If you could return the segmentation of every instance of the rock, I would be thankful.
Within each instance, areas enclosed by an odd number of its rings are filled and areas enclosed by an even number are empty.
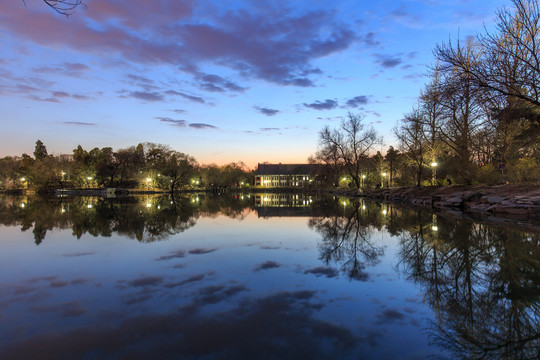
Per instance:
[[[505,197],[497,196],[484,196],[483,199],[484,200],[491,204],[498,203],[500,203],[508,198]]]

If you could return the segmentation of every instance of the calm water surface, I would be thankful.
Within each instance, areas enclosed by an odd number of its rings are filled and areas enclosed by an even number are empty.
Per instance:
[[[417,359],[435,358],[536,359],[540,354],[540,234],[465,221],[359,200],[274,194],[217,196],[197,195],[182,197],[147,197],[122,199],[2,197],[0,201],[0,359],[191,359],[259,358],[268,359]]]

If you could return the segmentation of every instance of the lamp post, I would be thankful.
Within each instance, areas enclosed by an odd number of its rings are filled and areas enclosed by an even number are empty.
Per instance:
[[[436,168],[438,164],[438,163],[434,161],[431,163],[432,171],[432,186],[436,184]]]
[[[361,177],[362,181],[361,179],[361,186],[364,187],[364,184],[366,176],[364,173]]]
[[[384,180],[387,174],[386,172],[382,172],[381,183],[381,188],[385,187],[384,186]]]
[[[147,190],[150,190],[150,184],[152,180],[151,178],[146,178],[147,188]]]

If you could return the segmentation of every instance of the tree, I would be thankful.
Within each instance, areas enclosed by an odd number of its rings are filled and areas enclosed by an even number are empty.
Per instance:
[[[80,5],[85,6],[83,0],[43,0],[43,2],[59,14],[67,16],[71,15],[76,8]]]
[[[467,184],[471,184],[474,176],[473,157],[473,144],[472,140],[477,132],[484,126],[486,115],[486,99],[485,94],[467,72],[462,72],[450,63],[443,63],[440,68],[444,78],[442,97],[442,106],[444,107],[443,122],[440,133],[442,141],[451,149],[455,156],[457,171],[462,180]],[[474,64],[481,56],[481,49],[472,37],[469,37],[465,45],[459,48],[460,53],[466,58],[469,64]]]
[[[308,158],[308,162],[311,164],[325,164],[321,173],[316,175],[320,175],[324,178],[331,180],[331,185],[335,186],[339,183],[339,179],[344,165],[341,157],[338,150],[337,146],[333,145],[324,147],[318,150],[315,155]]]
[[[332,130],[327,126],[319,133],[319,152],[330,152],[334,151],[342,162],[347,172],[352,178],[357,189],[361,187],[361,173],[362,165],[366,166],[367,157],[374,146],[381,143],[382,139],[378,137],[376,132],[372,127],[368,127],[362,123],[363,119],[362,115],[357,115],[349,113],[346,119],[342,121],[341,126],[337,129]]]
[[[158,165],[158,168],[162,175],[169,178],[169,189],[172,194],[179,186],[188,184],[191,177],[195,172],[197,164],[194,158],[186,154],[175,151],[168,151]]]
[[[36,160],[41,160],[47,157],[48,155],[47,149],[41,140],[37,140],[35,144],[34,156]]]
[[[395,150],[393,146],[390,146],[386,154],[384,159],[385,159],[388,165],[389,175],[389,186],[392,187],[394,186],[394,181],[396,173],[396,169],[399,158],[399,151]]]
[[[514,7],[513,11],[507,8],[500,9],[496,15],[496,33],[486,32],[475,37],[482,54],[471,62],[465,47],[460,46],[458,39],[457,46],[451,42],[437,46],[435,50],[435,55],[440,61],[451,65],[457,71],[466,76],[477,86],[505,97],[509,96],[520,99],[536,107],[540,106],[540,6],[538,0],[511,0]]]
[[[422,172],[424,165],[424,161],[426,154],[426,150],[424,142],[424,135],[425,135],[421,112],[417,109],[413,109],[410,113],[405,115],[400,124],[394,131],[395,135],[400,142],[400,146],[408,161],[407,162],[416,168],[416,180],[417,186],[421,186]]]

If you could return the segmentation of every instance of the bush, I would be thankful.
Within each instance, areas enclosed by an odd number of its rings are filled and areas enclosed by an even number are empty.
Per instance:
[[[507,175],[507,179],[512,182],[539,182],[540,178],[540,164],[535,159],[531,158],[520,158],[517,162],[509,166],[507,171],[505,171],[505,175]]]
[[[500,182],[501,178],[500,170],[497,169],[494,164],[490,163],[481,167],[478,171],[477,175],[477,179],[480,183],[488,185],[494,185]]]

